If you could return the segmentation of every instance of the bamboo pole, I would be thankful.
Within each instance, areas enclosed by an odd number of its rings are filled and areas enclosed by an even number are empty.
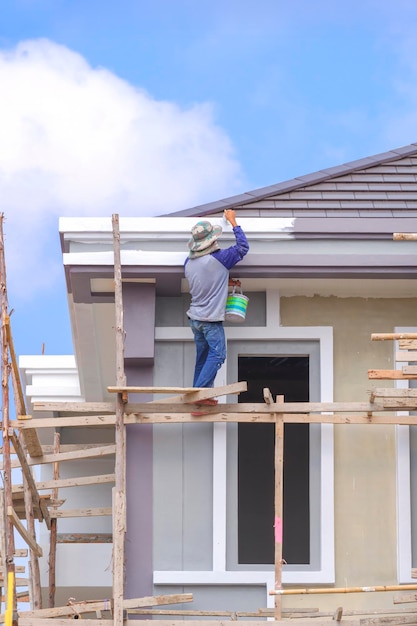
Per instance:
[[[123,608],[125,569],[126,502],[126,479],[125,466],[126,462],[124,414],[124,406],[122,393],[117,393],[116,400],[115,442],[116,448],[115,471],[115,486],[113,490],[113,612],[114,626],[123,626]],[[126,377],[124,371],[124,336],[123,313],[122,286],[120,245],[119,215],[113,214],[112,219],[114,254],[115,308],[116,344],[116,383],[118,387],[126,386]]]
[[[384,585],[380,586],[346,587],[342,587],[338,588],[334,587],[330,588],[323,587],[317,588],[304,588],[296,589],[297,588],[273,590],[269,592],[269,595],[294,595],[317,594],[332,594],[370,592],[402,591],[411,590],[417,590],[417,584],[406,584],[402,585]]]
[[[57,524],[58,518],[51,518],[50,539],[49,564],[49,600],[48,604],[49,608],[54,608],[55,604],[56,576],[55,574],[56,570],[57,531]],[[54,453],[58,455],[60,447],[60,433],[55,432],[54,437]],[[56,461],[53,465],[53,476],[54,480],[59,480],[59,463]],[[52,499],[56,501],[58,499],[59,491],[57,487],[54,487],[52,491]]]
[[[417,333],[410,333],[404,332],[406,333],[371,333],[371,340],[374,341],[395,340],[408,339],[417,339]]]
[[[411,241],[417,241],[417,234],[415,233],[393,233],[393,240],[398,241],[402,240]]]
[[[5,496],[4,500],[5,510],[13,507],[12,489],[11,447],[9,437],[9,369],[7,333],[8,307],[6,280],[6,273],[3,228],[4,214],[0,213],[0,286],[1,308],[1,321],[2,357],[1,365],[2,399],[3,431],[3,462],[4,492]],[[6,564],[8,587],[10,579],[14,579],[15,570],[14,557],[15,548],[14,535],[14,527],[8,515],[6,518]],[[16,608],[16,596],[14,587],[12,595],[13,599],[13,608]],[[7,597],[10,597],[11,590],[7,587]]]

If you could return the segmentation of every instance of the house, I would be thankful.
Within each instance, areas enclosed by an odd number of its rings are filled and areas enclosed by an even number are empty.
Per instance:
[[[394,150],[160,218],[120,218],[126,373],[128,386],[185,387],[191,386],[195,351],[186,315],[189,298],[182,270],[191,227],[201,217],[223,226],[221,245],[233,243],[233,233],[222,217],[223,209],[234,208],[252,246],[248,255],[232,271],[250,300],[244,324],[227,323],[228,357],[216,380],[216,386],[246,380],[249,390],[229,402],[261,402],[264,387],[292,402],[365,402],[379,382],[367,379],[369,368],[396,369],[394,343],[370,341],[372,332],[417,331],[416,241],[393,241],[393,233],[417,231],[417,143]],[[127,479],[126,598],[162,593],[193,592],[195,608],[249,611],[274,604],[269,592],[274,587],[273,524],[273,429],[270,424],[204,423],[127,425]],[[325,424],[285,424],[283,584],[294,586],[367,586],[412,583],[411,571],[417,564],[416,428],[412,426]],[[105,218],[61,218],[60,232],[74,344],[74,357],[21,356],[20,364],[29,403],[63,401],[114,402],[107,388],[115,383],[114,260],[111,217]],[[57,567],[57,600],[109,597],[111,582],[111,543],[58,544]],[[110,507],[112,484],[60,490],[64,508]],[[61,445],[112,443],[114,428],[66,428],[61,434]],[[109,516],[58,520],[59,533],[108,533],[112,531]],[[115,460],[106,457],[60,465],[62,477],[113,472]],[[345,596],[344,607],[392,606],[392,593]],[[313,603],[302,596],[291,596],[289,606],[335,607],[335,597],[323,595]],[[47,558],[42,559],[43,585],[47,586]],[[48,554],[48,531],[42,530],[41,543]],[[59,410],[37,414],[59,417]],[[41,435],[51,443],[51,431]],[[44,480],[53,470],[42,469]]]

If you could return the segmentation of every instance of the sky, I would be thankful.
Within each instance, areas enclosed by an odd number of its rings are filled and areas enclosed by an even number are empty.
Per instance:
[[[0,12],[0,210],[3,214],[8,298],[16,354],[71,354],[73,350],[58,229],[59,217],[153,216],[178,211],[413,143],[417,140],[417,3],[413,0],[256,0],[20,0],[2,0]]]

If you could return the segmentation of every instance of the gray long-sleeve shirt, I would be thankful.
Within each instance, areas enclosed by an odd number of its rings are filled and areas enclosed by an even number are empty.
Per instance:
[[[212,322],[223,321],[225,317],[225,308],[228,291],[229,270],[237,264],[248,253],[249,245],[246,237],[240,226],[235,226],[233,230],[236,240],[236,244],[226,249],[221,249],[209,254],[194,258],[187,258],[185,262],[185,275],[188,281],[191,295],[191,304],[187,314],[189,318],[201,321],[208,321]]]

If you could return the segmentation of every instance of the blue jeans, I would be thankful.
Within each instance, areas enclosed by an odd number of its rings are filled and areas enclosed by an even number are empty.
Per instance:
[[[226,359],[226,343],[223,322],[204,322],[190,319],[189,322],[194,335],[194,339],[196,347],[196,359],[193,384],[194,387],[213,387],[215,378],[219,369]]]

